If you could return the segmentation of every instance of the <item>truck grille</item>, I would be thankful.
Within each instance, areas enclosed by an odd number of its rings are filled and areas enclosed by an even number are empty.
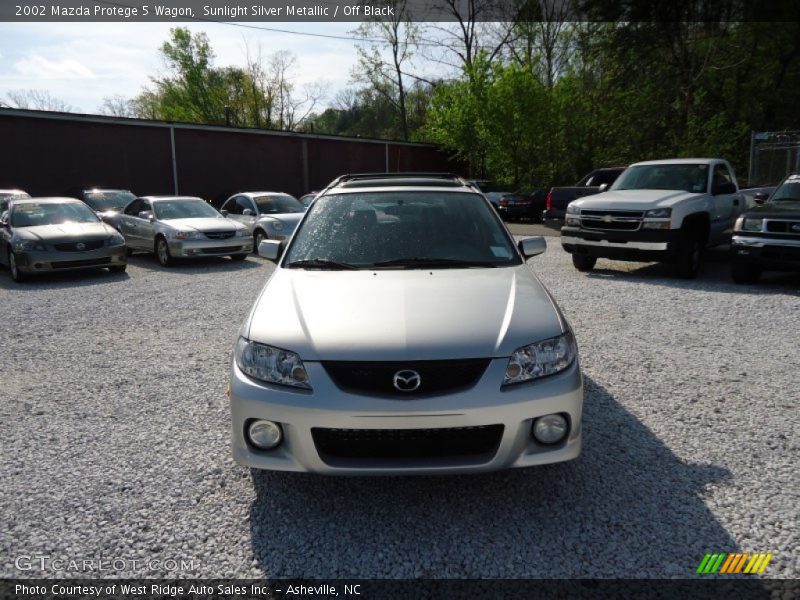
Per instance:
[[[232,237],[235,235],[235,231],[218,231],[214,232],[204,232],[205,236],[210,239],[227,239]]]
[[[773,233],[786,233],[800,235],[800,221],[766,220],[766,231]]]
[[[491,359],[468,359],[459,360],[392,362],[360,362],[326,361],[322,364],[328,374],[340,389],[352,392],[379,395],[388,395],[405,398],[452,392],[473,387],[484,373]],[[415,371],[420,376],[420,385],[415,391],[399,391],[394,384],[394,376],[400,371]]]
[[[104,244],[104,240],[81,241],[77,242],[59,243],[54,244],[55,250],[66,252],[79,252],[100,249]],[[80,243],[82,247],[77,247]]]
[[[487,461],[495,454],[502,438],[504,428],[503,424],[452,428],[418,429],[344,429],[312,428],[311,433],[318,452],[325,463],[336,463],[335,458],[364,459],[413,459],[479,456],[485,457]]]
[[[644,212],[640,211],[614,210],[582,210],[580,214],[581,218],[581,226],[586,229],[614,231],[634,231],[640,228]]]

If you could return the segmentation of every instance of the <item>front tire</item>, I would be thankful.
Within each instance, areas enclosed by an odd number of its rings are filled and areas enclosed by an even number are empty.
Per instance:
[[[261,242],[268,239],[264,231],[260,229],[257,229],[254,234],[254,253],[258,254],[258,248]]]
[[[678,258],[677,266],[676,270],[679,277],[686,279],[694,279],[698,276],[701,262],[702,246],[701,241],[695,237],[689,237],[683,243]]]
[[[163,237],[157,237],[155,251],[159,264],[163,267],[168,267],[175,263],[170,253],[167,240]]]
[[[731,269],[731,274],[733,281],[739,284],[752,284],[757,283],[762,273],[762,269],[759,267],[748,263],[738,262],[733,262]]]
[[[596,264],[597,258],[581,254],[572,253],[572,259],[573,265],[578,271],[583,272],[587,272],[592,271]]]
[[[10,247],[8,251],[9,269],[11,273],[12,280],[18,283],[21,283],[27,280],[26,274],[21,271],[18,266],[18,262],[16,256]]]

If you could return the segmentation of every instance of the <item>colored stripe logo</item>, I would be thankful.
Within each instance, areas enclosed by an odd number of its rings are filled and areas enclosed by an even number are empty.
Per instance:
[[[706,553],[696,570],[697,574],[763,574],[774,555],[773,553]]]

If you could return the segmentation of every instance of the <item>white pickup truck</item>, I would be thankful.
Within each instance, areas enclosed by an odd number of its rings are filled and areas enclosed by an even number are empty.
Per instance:
[[[733,170],[727,161],[720,159],[694,159],[689,158],[651,161],[636,163],[627,168],[607,191],[574,201],[568,205],[561,240],[563,248],[572,255],[574,266],[581,271],[591,271],[599,257],[618,260],[667,262],[675,264],[679,276],[693,279],[698,273],[703,248],[728,243],[737,217],[746,209],[745,199],[739,190]]]

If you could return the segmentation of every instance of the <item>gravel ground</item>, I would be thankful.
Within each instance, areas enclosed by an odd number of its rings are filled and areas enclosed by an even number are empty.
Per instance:
[[[548,253],[530,261],[572,322],[580,345],[586,384],[584,455],[573,463],[487,475],[432,478],[326,478],[301,474],[264,473],[254,480],[230,459],[225,391],[229,354],[238,329],[272,267],[257,257],[238,264],[222,259],[189,263],[164,271],[149,257],[134,257],[126,275],[60,275],[19,286],[0,271],[0,441],[0,568],[2,577],[58,575],[14,568],[18,556],[43,555],[67,558],[186,559],[195,565],[176,574],[159,568],[105,572],[114,576],[323,577],[690,577],[705,552],[768,551],[776,554],[765,575],[793,579],[800,575],[798,548],[798,323],[800,319],[800,276],[772,276],[757,287],[730,284],[722,254],[713,255],[696,282],[675,280],[660,266],[600,261],[594,274],[579,274],[553,239]]]

